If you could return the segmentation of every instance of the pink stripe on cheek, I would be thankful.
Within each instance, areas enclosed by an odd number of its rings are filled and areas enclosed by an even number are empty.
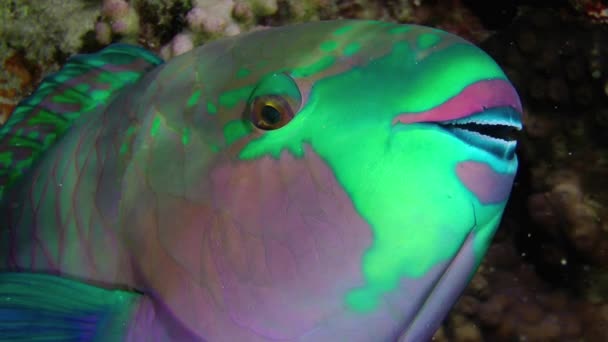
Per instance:
[[[495,204],[505,202],[509,197],[515,174],[503,173],[499,173],[493,170],[488,164],[474,161],[465,161],[459,163],[456,167],[456,173],[459,179],[479,200],[483,204]]]

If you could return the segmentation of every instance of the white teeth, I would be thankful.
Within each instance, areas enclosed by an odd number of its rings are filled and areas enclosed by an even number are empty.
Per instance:
[[[460,139],[475,147],[479,147],[503,159],[509,160],[513,159],[515,155],[516,141],[509,141],[502,139],[482,134],[475,131],[472,131],[451,126],[450,131]]]
[[[522,129],[521,114],[514,109],[509,107],[498,107],[485,110],[482,112],[471,115],[464,118],[446,121],[445,121],[440,124],[467,124],[490,125],[499,125],[511,127],[521,130]]]
[[[459,119],[440,122],[438,124],[466,143],[477,148],[484,150],[501,159],[512,160],[515,156],[516,140],[505,140],[511,138],[504,135],[510,129],[522,130],[521,115],[515,108],[509,107],[496,107],[494,108],[485,109],[481,112]],[[500,138],[505,137],[506,139]]]

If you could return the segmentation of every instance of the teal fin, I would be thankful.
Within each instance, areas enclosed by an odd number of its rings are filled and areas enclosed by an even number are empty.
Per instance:
[[[8,187],[14,183],[32,164],[41,154],[54,144],[56,140],[66,132],[76,119],[94,111],[110,102],[114,95],[127,85],[135,83],[146,73],[153,68],[163,63],[162,59],[147,50],[133,45],[121,44],[113,44],[96,53],[77,55],[69,59],[62,69],[44,79],[36,91],[17,106],[5,124],[0,127],[0,201]]]
[[[108,290],[53,275],[28,273],[0,273],[0,341],[124,341],[131,320],[135,313],[142,295],[124,290]]]

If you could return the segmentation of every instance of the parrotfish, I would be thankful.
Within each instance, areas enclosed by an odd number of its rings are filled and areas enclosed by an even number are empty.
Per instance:
[[[45,78],[37,90],[20,104],[0,131],[1,200],[0,267],[0,339],[130,341],[422,341],[430,339],[475,272],[502,218],[517,168],[515,131],[521,129],[522,106],[516,91],[501,68],[481,49],[461,38],[434,28],[373,21],[348,20],[315,22],[261,30],[210,42],[166,62],[141,47],[115,43],[95,53],[74,56],[57,72]]]

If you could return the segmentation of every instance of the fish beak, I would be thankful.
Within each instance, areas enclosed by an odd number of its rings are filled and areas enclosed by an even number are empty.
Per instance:
[[[443,267],[443,272],[438,274],[435,278],[434,285],[427,288],[428,294],[411,320],[409,325],[400,336],[399,342],[408,342],[429,341],[440,326],[444,317],[445,317],[468,284],[476,265],[474,251],[473,247],[474,243],[474,234],[472,231],[467,237],[463,245],[454,258]]]

